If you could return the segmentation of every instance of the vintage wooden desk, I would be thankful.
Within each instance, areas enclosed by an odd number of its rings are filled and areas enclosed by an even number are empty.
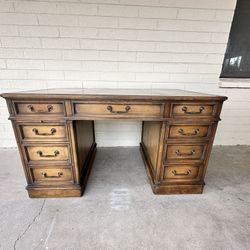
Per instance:
[[[154,194],[187,194],[202,193],[204,185],[204,178],[222,106],[223,101],[227,99],[226,97],[210,95],[178,90],[146,90],[90,89],[50,89],[34,91],[2,94],[7,103],[22,161],[28,185],[27,189],[30,197],[70,197],[81,196],[86,185],[96,150],[94,126],[94,121],[110,119],[119,120],[137,120],[142,121],[142,134],[140,148]]]

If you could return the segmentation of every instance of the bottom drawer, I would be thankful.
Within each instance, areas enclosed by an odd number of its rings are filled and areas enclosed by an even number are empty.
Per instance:
[[[30,168],[30,172],[33,184],[52,185],[57,185],[61,182],[62,184],[66,182],[73,182],[73,178],[72,169],[70,168],[55,167],[51,168],[47,167],[38,167],[34,168]]]
[[[200,179],[201,167],[197,166],[187,165],[177,165],[175,166],[164,166],[163,179],[163,180],[170,181],[188,181],[193,180],[191,181],[196,181]]]

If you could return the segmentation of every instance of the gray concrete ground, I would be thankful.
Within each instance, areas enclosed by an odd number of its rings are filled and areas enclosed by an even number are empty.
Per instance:
[[[250,147],[238,146],[234,147],[214,147],[211,158],[206,178],[206,186],[203,195],[183,195],[157,196],[152,193],[138,148],[99,148],[85,194],[82,198],[46,199],[29,199],[24,188],[26,184],[17,150],[0,150],[0,249],[20,249],[24,250],[37,249],[70,249],[74,250],[83,249],[99,250],[120,249],[144,249],[161,250],[166,249],[191,250],[228,250],[232,249],[243,250],[250,249]]]

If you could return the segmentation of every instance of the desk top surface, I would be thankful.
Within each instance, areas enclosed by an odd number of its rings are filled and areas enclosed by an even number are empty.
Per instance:
[[[25,91],[16,92],[8,93],[3,93],[1,96],[5,98],[48,98],[71,99],[98,99],[102,98],[107,99],[107,98],[130,99],[153,99],[157,100],[162,99],[188,99],[192,100],[198,98],[196,99],[226,100],[228,97],[207,94],[190,91],[181,90],[175,89],[129,89],[95,89],[73,88],[55,88],[53,89],[48,89]]]

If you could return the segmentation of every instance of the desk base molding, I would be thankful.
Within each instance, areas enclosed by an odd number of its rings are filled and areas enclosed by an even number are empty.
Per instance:
[[[47,188],[37,187],[31,187],[27,186],[26,188],[28,192],[29,197],[32,198],[54,198],[73,197],[81,197],[82,195],[82,189],[79,185],[75,185],[75,187],[67,188],[66,187],[62,188],[51,188],[45,187]]]
[[[160,186],[156,186],[152,187],[154,194],[162,194],[162,195],[166,194],[170,195],[171,194],[199,194],[203,193],[203,191],[204,185],[173,185],[173,183],[170,187],[170,185]]]

